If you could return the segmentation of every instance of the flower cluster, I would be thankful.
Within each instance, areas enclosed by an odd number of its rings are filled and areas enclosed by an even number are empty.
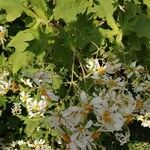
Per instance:
[[[114,134],[116,138],[120,143],[122,145],[128,142],[130,135],[129,130],[125,130],[129,123],[131,123],[139,114],[143,115],[147,112],[149,115],[150,105],[150,100],[149,102],[150,94],[150,78],[148,72],[141,65],[137,65],[137,62],[133,62],[129,67],[121,63],[117,59],[113,58],[114,59],[105,58],[105,61],[101,60],[95,59],[95,64],[91,64],[92,61],[94,63],[93,59],[90,63],[90,65],[87,65],[88,69],[92,74],[91,78],[93,79],[94,85],[91,94],[81,90],[79,99],[77,104],[70,106],[61,112],[50,117],[51,126],[55,128],[59,132],[61,136],[63,141],[66,142],[66,147],[68,150],[87,149],[96,149],[96,140],[100,139],[101,134],[106,133]],[[138,120],[142,120],[141,116]],[[148,125],[148,118],[146,126]],[[93,67],[93,72],[91,71]]]
[[[142,122],[142,126],[146,127],[150,127],[150,86],[150,75],[143,67],[136,62],[134,62],[129,66],[122,63],[112,55],[102,59],[96,59],[88,60],[89,64],[85,65],[87,69],[85,72],[84,84],[87,82],[86,77],[93,83],[90,85],[86,85],[84,89],[80,89],[80,83],[78,86],[79,91],[67,98],[67,102],[56,95],[52,86],[54,81],[51,72],[38,69],[30,74],[22,71],[19,75],[19,79],[12,76],[4,70],[0,77],[0,93],[2,96],[9,95],[15,95],[12,99],[13,104],[11,109],[12,115],[20,117],[23,113],[25,109],[28,118],[23,121],[28,124],[27,127],[32,126],[32,132],[37,131],[36,135],[41,134],[41,139],[42,139],[48,130],[53,132],[56,131],[57,135],[55,140],[61,140],[60,147],[69,150],[88,150],[99,149],[99,143],[103,135],[107,133],[115,138],[120,142],[120,146],[128,142],[130,137],[130,132],[127,126],[135,119]],[[39,140],[39,138],[32,138],[37,140],[33,141],[31,140],[27,142],[23,141],[19,141],[14,145],[29,147],[29,149],[38,150],[50,150],[52,148],[45,144],[45,140]],[[37,126],[31,125],[30,121],[36,122]],[[41,125],[43,121],[48,122],[43,125]],[[38,120],[39,118],[44,120]]]
[[[59,97],[55,95],[50,86],[52,82],[51,78],[48,72],[40,71],[35,73],[29,78],[25,77],[20,80],[23,87],[21,89],[20,96],[20,100],[24,103],[26,108],[27,108],[28,114],[30,118],[37,116],[43,116],[47,110],[51,101],[58,101]]]
[[[46,141],[42,139],[38,139],[40,140],[28,141],[21,140],[17,141],[13,141],[11,145],[15,150],[17,150],[16,146],[17,148],[19,146],[21,149],[24,148],[22,149],[26,148],[24,149],[37,150],[53,150],[52,147],[47,144],[46,145]]]
[[[14,115],[21,114],[21,107],[25,107],[27,111],[30,118],[38,116],[43,116],[48,108],[49,108],[50,103],[53,101],[58,101],[59,99],[59,97],[55,95],[51,87],[51,83],[52,83],[51,77],[49,73],[45,71],[40,71],[36,72],[29,77],[30,76],[21,75],[20,81],[15,81],[13,76],[10,75],[10,73],[4,70],[0,71],[2,72],[0,78],[0,95],[3,96],[4,96],[10,91],[16,94],[20,95],[19,98],[19,100],[13,103],[12,110],[12,114]]]
[[[48,106],[48,102],[47,104],[46,100],[41,98],[42,99],[38,101],[38,100],[32,98],[34,97],[30,97],[30,95],[24,92],[24,91],[20,93],[21,97],[20,95],[20,100],[26,104],[27,112],[28,110],[28,115],[31,117],[37,116],[38,115],[43,116],[46,111],[46,110]]]

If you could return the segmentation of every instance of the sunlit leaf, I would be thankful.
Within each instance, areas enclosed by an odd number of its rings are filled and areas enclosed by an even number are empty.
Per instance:
[[[0,8],[5,9],[7,14],[6,18],[8,22],[9,21],[12,21],[21,16],[21,15],[24,10],[24,8],[22,4],[25,0],[12,0],[14,1],[10,0],[7,0],[7,2],[4,0],[0,0]]]
[[[85,10],[90,6],[91,6],[91,3],[87,0],[56,0],[56,6],[54,10],[54,15],[55,19],[59,19],[61,18],[68,23],[69,22],[76,20],[76,15],[80,13],[84,13]]]

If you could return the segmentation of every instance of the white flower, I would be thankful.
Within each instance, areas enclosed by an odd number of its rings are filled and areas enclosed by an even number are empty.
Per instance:
[[[86,60],[87,64],[86,67],[87,67],[89,72],[95,72],[96,70],[99,66],[99,64],[98,59],[88,59]]]
[[[146,92],[150,92],[150,81],[144,81],[140,83],[139,82],[135,82],[133,83],[133,87],[136,92],[144,92],[142,91]]]
[[[125,132],[124,134],[121,132],[116,132],[115,135],[116,139],[120,142],[120,145],[123,145],[129,141],[130,133],[129,131]]]
[[[6,33],[6,28],[5,28],[1,26],[0,27],[0,41],[3,46],[5,44],[3,43],[7,40],[5,39]]]
[[[82,109],[82,108],[75,106],[70,106],[69,108],[62,112],[62,124],[67,128],[72,131],[74,131],[76,126],[81,122],[83,121],[82,118],[83,120],[82,116],[83,118]]]
[[[127,74],[128,79],[129,78],[134,74],[137,74],[135,75],[140,76],[140,73],[144,72],[144,67],[140,65],[136,66],[137,62],[136,61],[132,63],[131,64],[126,72]]]
[[[110,62],[106,62],[105,66],[106,68],[106,72],[110,74],[113,74],[120,70],[121,66],[121,63],[118,63],[118,60],[117,60]]]
[[[56,128],[60,126],[61,124],[61,117],[58,115],[52,115],[51,117],[50,115],[50,119],[49,117],[51,127],[55,127]]]
[[[3,95],[8,94],[6,93],[10,90],[11,84],[11,80],[6,81],[0,80],[0,94]]]
[[[23,90],[20,94],[20,100],[25,103],[26,101],[28,103],[29,102],[33,100],[34,99],[30,97],[29,93],[27,93],[24,91]]]
[[[52,83],[51,76],[48,72],[41,71],[37,72],[34,76],[33,74],[33,81],[38,85],[44,84],[47,83]]]
[[[112,132],[115,131],[121,130],[122,127],[124,123],[124,119],[122,115],[117,111],[118,107],[114,105],[113,106],[109,106],[108,102],[106,100],[102,100],[100,97],[96,97],[92,100],[91,104],[92,103],[94,108],[94,112],[97,118],[97,120],[100,124],[101,125],[103,126],[104,131]]]
[[[95,146],[93,142],[92,135],[93,133],[88,130],[91,126],[92,125],[92,121],[90,121],[92,120],[88,121],[86,125],[83,127],[78,127],[80,128],[76,131],[70,136],[63,134],[66,136],[63,136],[63,140],[67,142],[68,143],[67,146],[70,150],[74,150],[76,149],[78,150],[79,148],[85,150],[83,149],[87,150],[86,149],[92,150],[91,144],[93,146]]]
[[[54,101],[58,101],[59,100],[59,96],[57,96],[50,90],[46,90],[42,93],[41,97],[42,99],[53,100]]]
[[[72,150],[78,150],[78,147],[76,143],[75,143],[77,136],[78,138],[78,133],[79,132],[75,133],[70,136],[66,134],[62,134],[64,135],[62,137],[65,142],[70,143],[68,144],[67,145],[67,149]]]
[[[41,149],[45,142],[46,141],[41,139],[39,140],[35,140],[34,142],[34,146],[36,149],[40,149],[43,150]]]
[[[95,70],[93,75],[92,78],[97,80],[102,78],[107,74],[113,74],[120,70],[121,66],[121,63],[118,63],[118,60],[110,62],[108,62],[104,63],[101,67],[98,61],[97,59],[97,62],[95,66],[97,67],[96,70]]]
[[[98,68],[97,69],[94,73],[92,77],[93,79],[97,80],[101,78],[102,78],[102,76],[106,75],[106,66],[102,66]]]
[[[18,145],[25,145],[27,143],[22,140],[19,140],[17,141]]]
[[[91,112],[93,108],[91,103],[89,101],[88,103],[87,93],[86,95],[85,91],[81,91],[80,96],[81,101],[80,101],[82,106],[83,112],[85,115],[90,113]]]
[[[136,107],[136,103],[131,93],[129,92],[125,94],[121,91],[122,89],[119,91],[121,92],[117,92],[113,90],[107,91],[107,93],[105,95],[101,96],[103,99],[109,103],[109,105],[116,105],[117,111],[119,113],[123,116],[126,121],[126,123],[130,123],[133,119],[133,111],[134,111]]]
[[[131,93],[129,91],[126,95],[123,93],[119,93],[117,97],[116,102],[119,107],[119,111],[125,116],[127,116],[131,114],[133,114],[131,113],[135,110],[136,106],[136,103]]]
[[[0,75],[0,80],[5,80],[9,74],[9,72],[5,70],[3,70]]]
[[[39,140],[35,140],[33,143],[27,142],[29,148],[32,148],[34,150],[52,150],[51,146],[47,146],[49,145],[45,144],[45,140],[41,139]]]
[[[80,96],[80,98],[83,103],[87,103],[88,101],[87,95],[86,95],[85,91],[81,91]]]
[[[14,115],[21,114],[21,110],[22,112],[21,108],[21,104],[19,103],[14,103],[13,107],[11,108],[13,116]]]
[[[137,120],[143,122],[140,124],[144,127],[149,127],[150,129],[150,113],[146,113],[146,114],[138,116],[137,115]]]
[[[47,109],[47,104],[46,100],[42,100],[38,101],[37,100],[33,100],[33,98],[31,98],[29,94],[24,92],[24,91],[20,93],[20,97],[21,101],[26,103],[27,110],[30,118],[31,118],[38,115],[43,116]]]
[[[143,105],[142,103],[143,107],[141,107],[140,113],[144,113],[142,114],[147,113],[149,113],[150,111],[150,98],[146,99],[144,102],[143,100]]]
[[[36,101],[38,100],[34,100],[27,103],[27,110],[30,118],[34,117],[38,115],[43,116],[47,109],[47,102],[44,100]]]
[[[125,90],[124,89],[124,88],[126,84],[126,82],[120,78],[112,79],[112,77],[105,76],[104,79],[104,81],[107,87],[112,90],[115,89]]]
[[[29,80],[31,79],[26,79],[26,80],[22,78],[19,80],[22,80],[20,81],[24,83],[24,85],[27,85],[32,88],[33,86],[31,81]]]
[[[139,95],[137,95],[136,98],[135,102],[136,102],[135,112],[137,112],[141,114],[149,113],[150,111],[150,95],[146,95],[149,96],[144,99],[145,98],[143,98]]]
[[[17,143],[16,141],[12,141],[11,146],[12,147],[16,147]]]

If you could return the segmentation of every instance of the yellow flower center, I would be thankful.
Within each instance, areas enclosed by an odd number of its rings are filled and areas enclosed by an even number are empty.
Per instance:
[[[99,139],[99,138],[101,134],[100,132],[93,132],[93,135],[92,133],[91,138],[93,138],[95,140]]]
[[[47,93],[45,89],[43,88],[41,88],[40,91],[41,97],[42,95],[45,96],[47,102],[50,102],[52,99]]]
[[[83,108],[85,112],[83,113],[88,114],[92,111],[93,106],[92,108],[92,105],[87,103],[88,104],[84,104],[83,107]]]
[[[98,70],[96,71],[100,74],[98,75],[102,75],[106,73],[106,68],[104,67],[100,67],[96,69]]]
[[[136,100],[136,110],[139,111],[140,111],[141,108],[143,108],[144,103],[141,99],[137,99],[139,100]]]
[[[64,134],[63,133],[62,138],[64,141],[64,142],[69,143],[71,142],[71,140],[68,134]]]
[[[144,72],[144,67],[140,66],[141,67],[137,68],[137,71],[141,72],[140,73]]]
[[[4,91],[4,92],[6,95],[9,90],[9,88],[5,88]]]
[[[103,80],[102,79],[98,79],[97,81],[96,79],[96,84],[99,85],[103,84]]]
[[[4,39],[5,35],[5,32],[0,32],[0,39]]]
[[[116,86],[117,85],[115,81],[111,79],[110,79],[108,83],[109,86],[112,87]]]
[[[79,127],[78,129],[80,133],[83,133],[85,129],[83,127]]]
[[[128,124],[132,122],[133,121],[133,117],[130,113],[130,115],[128,115],[125,117],[126,119],[125,123]]]
[[[37,105],[35,105],[33,109],[36,111],[40,110],[39,109],[39,106]]]
[[[37,148],[41,148],[42,146],[42,144],[35,144],[34,147]]]
[[[104,113],[103,111],[102,119],[103,119],[105,123],[111,123],[112,119],[110,113],[111,112],[106,111]]]
[[[25,102],[27,101],[28,97],[24,96],[23,98],[22,96],[22,101]]]
[[[19,91],[20,89],[16,82],[14,80],[11,85],[11,89],[13,92],[14,93]]]

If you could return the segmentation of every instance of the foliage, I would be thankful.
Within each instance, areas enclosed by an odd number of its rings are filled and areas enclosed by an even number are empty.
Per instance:
[[[0,141],[2,149],[6,149],[10,147],[19,148],[22,150],[31,149],[64,149],[91,149],[104,149],[108,146],[105,141],[110,140],[111,146],[122,148],[130,148],[135,146],[124,144],[129,141],[130,125],[133,120],[139,120],[144,127],[150,127],[149,122],[149,98],[150,94],[149,87],[150,78],[149,74],[150,62],[150,33],[149,29],[150,23],[150,4],[149,0],[51,0],[0,0],[0,100],[0,120],[2,124],[0,126]],[[110,106],[103,117],[98,109],[102,110],[106,108],[106,105]],[[107,105],[100,100],[97,102],[98,97],[107,101]],[[110,111],[115,123],[111,125]],[[126,145],[124,146],[118,146],[119,142]],[[113,139],[114,135],[116,139]]]

